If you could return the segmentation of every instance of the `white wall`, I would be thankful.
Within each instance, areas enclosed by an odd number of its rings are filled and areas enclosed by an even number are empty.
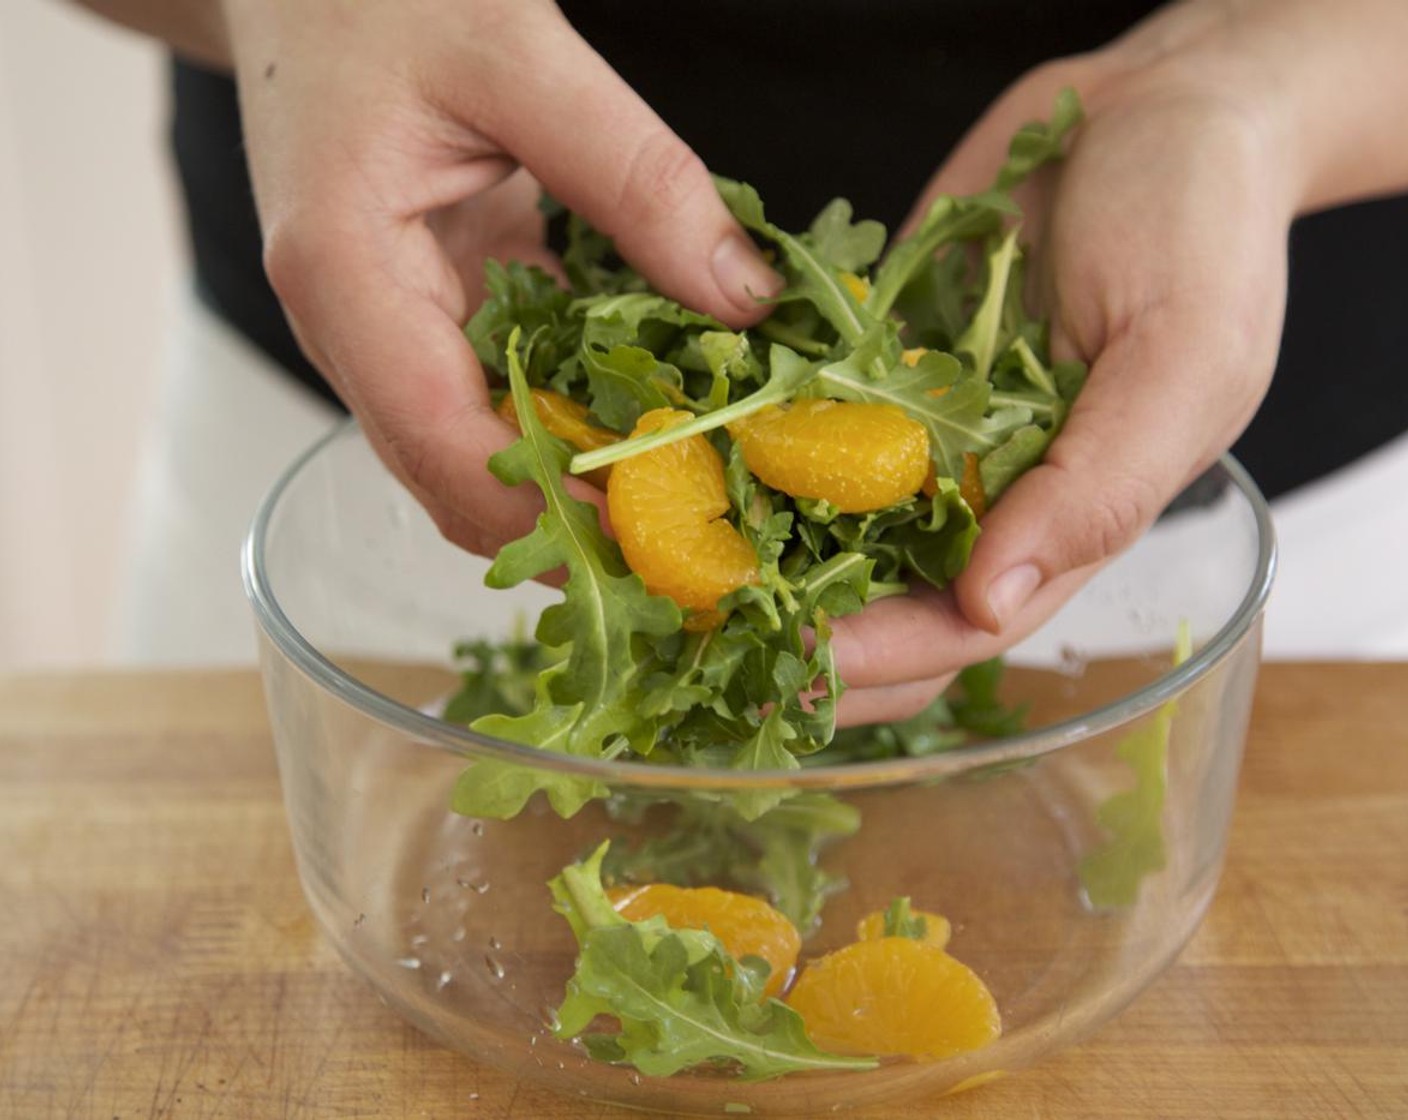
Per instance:
[[[184,243],[174,217],[170,166],[164,148],[166,113],[164,58],[157,47],[57,0],[4,0],[0,5],[0,668],[92,664],[103,660],[142,425],[149,412],[183,263]]]

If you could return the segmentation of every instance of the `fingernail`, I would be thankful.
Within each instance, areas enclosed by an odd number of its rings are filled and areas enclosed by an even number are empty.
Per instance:
[[[728,299],[741,309],[754,310],[759,301],[775,295],[782,288],[782,279],[764,262],[753,244],[741,235],[731,234],[717,245],[712,261],[713,274],[718,285]]]
[[[1040,572],[1034,564],[1026,563],[1013,568],[994,579],[988,588],[987,603],[1000,628],[1005,628],[1031,597],[1041,582]]]

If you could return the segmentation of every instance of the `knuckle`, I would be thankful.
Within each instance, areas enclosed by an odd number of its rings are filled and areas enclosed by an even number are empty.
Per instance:
[[[1089,550],[1088,556],[1078,556],[1077,560],[1093,561],[1113,557],[1131,545],[1147,525],[1152,522],[1158,511],[1158,502],[1154,487],[1146,481],[1133,476],[1118,476],[1104,481],[1098,491],[1093,494],[1089,510],[1087,530],[1082,551]]]
[[[637,222],[649,224],[662,223],[676,216],[700,190],[701,185],[709,182],[707,170],[701,158],[673,134],[663,129],[650,134],[637,150],[627,171],[617,209]]]
[[[306,303],[311,293],[317,276],[330,267],[330,259],[335,253],[335,240],[315,222],[288,217],[272,221],[265,233],[263,251],[263,266],[271,287],[284,305],[296,310]]]

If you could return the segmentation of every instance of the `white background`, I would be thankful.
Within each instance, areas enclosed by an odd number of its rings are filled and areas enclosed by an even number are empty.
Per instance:
[[[0,1],[0,668],[101,662],[111,622],[140,440],[155,388],[185,248],[172,209],[171,171],[165,152],[166,103],[164,57],[158,48],[58,0]]]

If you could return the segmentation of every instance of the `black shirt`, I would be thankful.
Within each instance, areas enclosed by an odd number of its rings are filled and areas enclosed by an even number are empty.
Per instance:
[[[845,195],[862,215],[896,227],[938,164],[987,105],[1010,83],[1039,61],[1100,47],[1158,5],[1120,0],[676,0],[666,4],[620,0],[563,0],[562,9],[585,37],[716,172],[753,182],[783,228],[803,228],[830,197]],[[1276,496],[1346,464],[1408,429],[1408,275],[1392,245],[1408,246],[1407,196],[1352,206],[1302,219],[1291,230],[1289,303],[1278,368],[1270,393],[1234,451],[1269,496]],[[238,108],[232,80],[178,61],[173,64],[173,145],[185,200],[199,294],[212,308],[303,383],[332,402],[337,400],[299,351],[262,270],[260,239],[243,152]]]

